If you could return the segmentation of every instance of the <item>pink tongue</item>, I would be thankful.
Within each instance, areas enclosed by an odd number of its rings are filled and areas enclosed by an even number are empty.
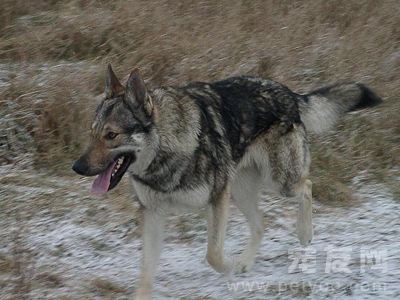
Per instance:
[[[110,184],[111,175],[114,168],[117,162],[113,162],[108,168],[97,176],[92,185],[91,193],[97,196],[101,196],[107,192]]]

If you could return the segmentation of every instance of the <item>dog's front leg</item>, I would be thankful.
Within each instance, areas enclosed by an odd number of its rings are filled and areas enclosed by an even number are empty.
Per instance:
[[[159,214],[151,210],[143,208],[142,213],[143,220],[142,235],[143,244],[142,247],[142,256],[140,276],[139,283],[137,288],[136,297],[137,300],[151,299],[151,294],[155,275],[161,251],[163,240],[163,235],[165,220],[165,216]]]
[[[210,265],[218,272],[228,275],[232,272],[233,262],[226,260],[224,253],[224,243],[229,212],[230,190],[228,185],[224,190],[217,195],[214,200],[212,198],[208,210],[208,241],[206,258]]]

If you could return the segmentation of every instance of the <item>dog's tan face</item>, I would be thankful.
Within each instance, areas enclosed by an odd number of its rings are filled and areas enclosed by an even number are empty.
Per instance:
[[[151,144],[149,131],[152,125],[152,104],[143,82],[136,70],[132,72],[125,89],[119,82],[109,65],[106,82],[105,98],[97,109],[92,125],[89,143],[87,150],[73,165],[73,170],[81,175],[88,176],[98,175],[93,184],[92,192],[99,195],[103,194],[117,185],[131,164],[141,157],[142,150],[145,150],[147,142]]]

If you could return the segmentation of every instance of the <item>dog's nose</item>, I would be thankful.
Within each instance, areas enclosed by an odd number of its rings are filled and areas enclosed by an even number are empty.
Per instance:
[[[88,171],[89,168],[87,164],[82,162],[81,160],[77,160],[74,164],[73,163],[72,170],[76,172],[77,174],[82,175],[86,175]]]

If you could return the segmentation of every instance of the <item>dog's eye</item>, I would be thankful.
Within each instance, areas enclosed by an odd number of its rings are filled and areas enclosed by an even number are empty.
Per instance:
[[[114,139],[118,134],[114,132],[109,132],[106,134],[106,138],[110,140]]]

